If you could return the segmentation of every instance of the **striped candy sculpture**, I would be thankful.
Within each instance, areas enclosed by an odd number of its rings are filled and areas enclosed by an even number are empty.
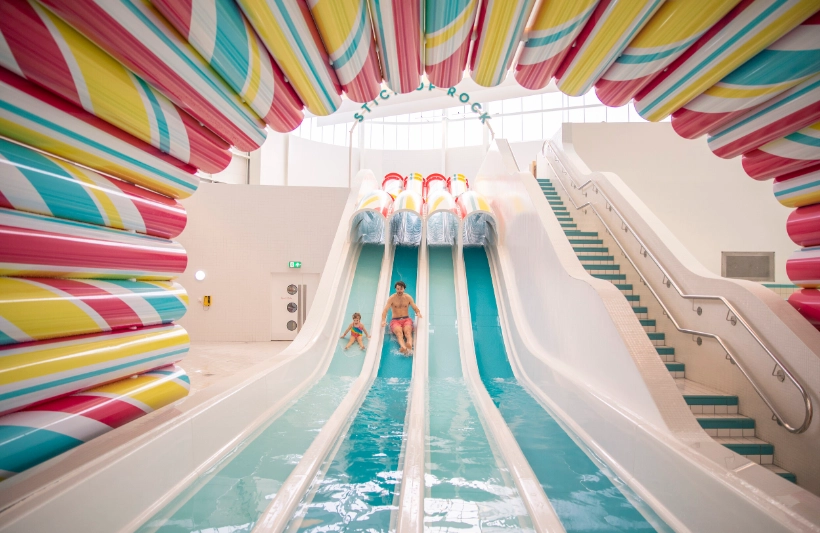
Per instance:
[[[820,120],[820,75],[816,75],[776,97],[752,109],[711,132],[708,141],[709,148],[719,157],[732,158],[759,147],[769,142],[794,132]]]
[[[820,203],[798,208],[789,215],[787,222],[787,231],[792,241],[801,246],[806,247],[813,247],[820,246]]]
[[[227,144],[150,86],[61,20],[31,0],[9,0],[0,3],[0,33],[8,46],[0,48],[0,65],[45,88],[141,140],[205,172],[214,173],[226,168],[231,159]]]
[[[38,403],[93,387],[178,362],[189,351],[189,338],[184,329],[176,325],[165,325],[108,333],[76,336],[0,347],[0,414],[4,414]]]
[[[788,298],[788,302],[816,328],[820,331],[820,291],[816,290],[807,290],[803,289],[794,293]]]
[[[476,22],[477,36],[472,46],[471,59],[471,76],[475,82],[484,87],[498,86],[504,79],[523,35],[526,23],[534,6],[534,0],[512,0],[506,1],[490,0],[480,4]]]
[[[808,127],[762,146],[743,155],[742,165],[747,174],[751,177],[758,180],[764,180],[784,175],[791,172],[812,167],[820,163],[820,121]]]
[[[14,209],[71,220],[120,229],[166,238],[174,238],[184,229],[187,219],[185,210],[178,201],[103,175],[16,144],[0,139],[0,208]]]
[[[801,248],[793,253],[786,263],[786,269],[789,279],[796,285],[805,288],[815,289],[820,288],[820,246]]]
[[[318,116],[326,116],[337,110],[341,104],[341,87],[334,71],[329,68],[329,58],[319,36],[306,4],[300,0],[280,0],[275,3],[264,0],[239,0],[237,1],[259,36],[309,111]]]
[[[470,42],[478,4],[478,0],[425,0],[424,55],[425,71],[429,82],[439,87],[453,87],[462,80],[469,52]]]
[[[187,265],[187,256],[181,245],[169,240],[12,210],[0,209],[0,276],[96,278],[109,279],[169,280],[182,273]]]
[[[422,63],[422,18],[423,0],[367,0],[373,20],[374,32],[378,43],[381,71],[388,87],[397,94],[408,93],[419,87],[423,68]],[[457,9],[463,2],[459,0],[450,3]]]
[[[34,406],[0,417],[0,478],[5,479],[43,462],[124,424],[185,397],[190,389],[190,381],[184,370],[175,366],[167,366],[129,379],[125,379]]]
[[[252,151],[261,146],[265,139],[264,123],[210,67],[202,58],[149,3],[139,0],[42,0],[41,3],[139,76],[161,91],[173,101],[221,137],[242,151]]]
[[[185,198],[195,191],[199,183],[199,178],[193,174],[195,169],[141,141],[64,100],[34,85],[0,66],[0,134],[6,137],[121,179],[174,198]]]
[[[348,97],[355,102],[363,103],[372,101],[379,95],[381,78],[372,30],[365,0],[318,0],[309,4],[311,13],[342,88]]]
[[[120,280],[91,280],[51,278],[26,278],[0,277],[0,345],[61,337],[119,330],[127,328],[164,324],[180,319],[187,311],[188,295],[179,284],[171,282],[147,282]]]
[[[741,0],[689,0],[689,1],[665,2],[596,84],[596,94],[601,102],[608,106],[619,107],[629,103],[651,79],[679,57],[709,29],[734,7]]]
[[[739,67],[672,115],[672,126],[681,137],[692,139],[712,131],[759,105],[797,85],[820,72],[820,13],[813,16]]]
[[[820,203],[820,164],[781,176],[775,179],[773,183],[773,190],[775,198],[782,204],[787,207],[799,207],[808,206],[816,203]]]
[[[663,0],[639,0],[621,1],[601,0],[592,15],[589,22],[580,34],[575,45],[564,60],[556,76],[558,80],[557,84],[561,91],[569,95],[578,96],[585,94],[614,62],[625,48],[663,3]]]
[[[817,11],[817,0],[744,0],[707,32],[681,56],[670,65],[665,72],[658,75],[641,91],[635,102],[635,108],[644,119],[652,121],[662,120],[684,106],[755,55],[786,34]]]
[[[599,0],[582,0],[580,1],[563,1],[541,2],[531,20],[531,26],[526,28],[526,38],[523,49],[516,65],[515,78],[521,86],[534,90],[544,88],[556,74],[561,63],[588,21]]]
[[[233,0],[209,0],[205,2],[190,0],[152,0],[152,4],[178,30],[209,64],[248,104],[274,131],[284,133],[294,130],[303,121],[302,103],[238,7]]]

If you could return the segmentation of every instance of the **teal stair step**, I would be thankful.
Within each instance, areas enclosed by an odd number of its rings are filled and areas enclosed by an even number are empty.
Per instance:
[[[608,264],[600,264],[602,265],[594,264],[583,264],[584,268],[589,271],[620,271],[620,265]]]
[[[564,233],[573,237],[598,237],[598,232],[589,232],[578,230],[568,230]]]
[[[659,355],[675,355],[675,351],[674,347],[660,346],[656,346],[656,350]],[[651,333],[650,335],[650,340],[651,338]],[[664,334],[659,334],[662,335]]]
[[[559,221],[564,222],[574,222],[574,219],[570,216],[566,215],[562,216],[558,216],[558,214],[556,214],[556,217]]]
[[[634,302],[639,302],[640,300],[640,295],[636,295],[632,294],[634,295],[625,295],[627,301]]]
[[[603,241],[599,239],[598,240],[592,239],[575,239],[574,236],[567,236],[572,238],[569,239],[570,244],[591,244],[589,245],[595,244],[599,245],[603,244]],[[583,251],[589,251],[588,249]]]
[[[655,341],[664,341],[665,339],[665,333],[661,332],[649,332],[648,335],[649,339]]]
[[[547,191],[551,192],[555,192],[556,189],[554,187],[550,186],[542,185],[541,188],[541,190],[546,192]]]
[[[567,208],[563,206],[551,206],[553,211],[556,212],[560,212],[566,214],[566,212],[568,212]]]
[[[589,261],[614,261],[614,257],[606,255],[579,255],[578,258],[580,262]],[[587,251],[587,248],[582,250]]]
[[[612,281],[613,280],[625,280],[626,278],[625,274],[590,274],[594,277],[599,279]]]
[[[577,224],[573,223],[561,223],[561,227],[564,228],[576,228],[577,226]]]
[[[563,201],[559,200],[552,200],[548,199],[550,206],[562,206],[564,205]]]
[[[672,362],[668,362],[664,364],[666,366],[668,371],[673,372],[684,372],[685,370],[685,365],[684,363]]]
[[[738,396],[717,394],[684,394],[684,399],[688,405],[721,405],[734,406],[738,405]]]
[[[774,445],[753,437],[716,437],[715,440],[719,443],[733,451],[741,455],[773,455],[774,449]]]
[[[774,473],[791,482],[796,484],[796,477],[794,473],[785,470],[772,464],[764,464],[763,467],[768,469]]]
[[[755,429],[755,420],[751,418],[738,415],[696,415],[697,421],[703,429]]]
[[[643,327],[655,327],[656,325],[656,320],[654,319],[640,319],[639,321]]]
[[[573,250],[577,253],[583,252],[584,253],[604,253],[604,254],[609,252],[608,248],[604,247],[603,248],[585,247],[574,247]],[[587,240],[582,242],[588,242]]]
[[[647,307],[639,306],[635,306],[637,307],[632,307],[633,311],[637,314],[644,314],[648,313],[648,309]]]

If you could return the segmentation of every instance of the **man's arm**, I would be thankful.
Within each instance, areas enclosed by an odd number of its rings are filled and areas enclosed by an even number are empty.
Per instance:
[[[412,307],[416,314],[417,318],[423,318],[419,308],[416,305],[414,301],[413,297],[408,295],[410,298],[410,306]]]
[[[382,314],[382,321],[381,325],[382,327],[386,326],[386,319],[389,308],[390,309],[393,297],[394,296],[390,296],[387,300],[387,301]]]

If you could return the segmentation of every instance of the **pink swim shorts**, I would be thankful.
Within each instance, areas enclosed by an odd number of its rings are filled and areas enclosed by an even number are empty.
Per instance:
[[[390,323],[390,331],[392,332],[397,326],[403,329],[407,325],[413,326],[413,321],[408,317],[400,317],[398,318],[393,318]]]

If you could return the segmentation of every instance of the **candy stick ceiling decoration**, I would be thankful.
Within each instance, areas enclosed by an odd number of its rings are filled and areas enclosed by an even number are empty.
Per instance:
[[[298,127],[303,119],[302,102],[290,86],[247,20],[233,0],[154,0],[153,4],[202,56],[208,63],[230,86],[274,131],[288,132]]]
[[[309,2],[311,13],[330,59],[330,63],[335,71],[342,89],[352,101],[362,103],[369,102],[378,96],[382,78],[376,53],[372,30],[365,0],[316,0]]]
[[[624,1],[602,0],[598,5],[556,74],[558,88],[568,95],[579,96],[586,93],[617,58],[635,36],[662,4],[664,0],[628,0]]]
[[[265,141],[264,123],[210,67],[204,60],[149,3],[139,0],[40,0],[41,3],[112,56],[152,85],[231,144],[244,151],[253,151]]]
[[[592,14],[599,0],[580,0],[575,2],[542,2],[533,15],[526,31],[526,40],[516,67],[515,79],[521,86],[534,90],[546,87],[555,75],[559,67]]]
[[[806,288],[789,298],[793,307],[820,329],[820,191],[820,0],[7,0],[0,3],[0,234],[0,287],[8,297],[0,303],[4,324],[0,333],[0,359],[36,358],[42,363],[32,376],[19,373],[2,388],[13,399],[1,405],[0,440],[0,478],[9,476],[187,394],[189,381],[181,369],[165,366],[180,360],[188,349],[187,333],[173,324],[187,309],[187,294],[173,279],[186,269],[188,255],[173,239],[185,228],[186,212],[178,200],[189,197],[198,187],[197,171],[218,172],[230,162],[230,146],[245,152],[259,148],[266,139],[265,127],[284,133],[299,127],[306,109],[315,116],[328,116],[342,107],[343,97],[362,103],[416,90],[426,76],[432,85],[449,89],[468,76],[481,86],[495,87],[511,75],[526,89],[544,89],[552,80],[567,95],[579,96],[593,89],[606,106],[633,104],[642,117],[656,122],[672,115],[672,126],[684,137],[708,136],[708,145],[720,158],[740,157],[745,171],[756,180],[773,179],[773,200],[793,209],[785,230],[799,248],[786,264],[791,281]],[[364,200],[384,215],[392,208],[420,212],[420,195],[397,188],[395,205],[386,192]],[[55,420],[54,444],[44,454],[13,437],[23,430],[37,438],[44,416]],[[463,213],[489,210],[467,192],[457,200]],[[33,395],[27,393],[29,377],[52,384]],[[155,397],[135,411],[128,400]],[[73,360],[71,368],[54,366],[57,358]]]
[[[381,70],[388,88],[399,94],[410,92],[418,87],[423,69],[422,58],[422,36],[423,0],[367,0],[372,15],[375,33],[379,48]],[[457,9],[461,1],[438,2],[440,10]],[[459,77],[463,72],[463,64],[458,71]],[[472,29],[472,22],[468,27]]]
[[[672,115],[672,126],[678,134],[687,138],[695,138],[712,131],[741,115],[747,110],[767,101],[820,72],[820,14],[816,14],[749,60],[706,91]]]
[[[477,8],[479,0],[426,0],[425,5],[424,34],[424,59],[426,74],[430,82],[439,87],[448,87],[456,85],[463,77],[466,66]]]
[[[186,163],[209,173],[222,171],[229,164],[231,156],[226,143],[154,89],[64,22],[32,0],[9,0],[0,4],[0,33],[8,46],[0,50],[0,65],[44,88],[49,89],[77,106]]]
[[[616,107],[628,104],[653,78],[687,50],[690,46],[734,7],[741,0],[690,0],[686,1],[666,1],[635,37],[597,83],[596,93],[601,102],[607,105]]]
[[[330,59],[322,43],[307,5],[300,0],[237,0],[240,6],[252,24],[262,41],[268,49],[309,111],[315,115],[322,116],[331,114],[341,106],[341,87],[334,71],[329,68]]]

